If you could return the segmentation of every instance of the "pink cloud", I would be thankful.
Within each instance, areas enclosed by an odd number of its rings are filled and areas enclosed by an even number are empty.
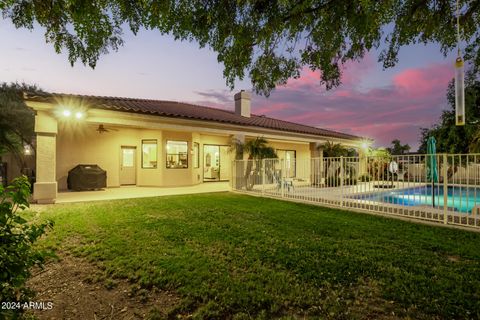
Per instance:
[[[348,62],[341,66],[342,78],[342,85],[343,87],[347,86],[348,87],[357,85],[366,75],[372,72],[375,66],[375,62],[371,54],[367,53],[361,61],[353,61],[349,60]]]
[[[428,127],[438,120],[442,110],[447,107],[446,90],[453,73],[450,64],[440,64],[436,63],[421,67],[402,70],[385,81],[384,85],[364,89],[363,85],[368,77],[377,75],[374,62],[369,55],[360,63],[351,62],[342,67],[343,81],[340,87],[327,92],[320,84],[320,72],[304,69],[300,78],[291,80],[284,86],[277,88],[268,98],[252,95],[252,112],[280,119],[372,138],[376,141],[376,146],[389,146],[392,140],[398,138],[404,143],[409,143],[416,150],[420,133],[420,127]],[[233,100],[231,92],[213,93],[203,94],[207,100],[199,104],[220,106],[224,109],[233,109]]]
[[[289,82],[286,86],[281,87],[274,91],[268,100],[257,96],[252,103],[253,111],[261,110],[263,114],[273,117],[320,127],[374,138],[378,145],[388,146],[393,139],[398,138],[403,142],[417,147],[421,127],[428,127],[437,120],[441,112],[446,106],[446,90],[452,75],[451,67],[447,64],[432,64],[424,67],[402,70],[391,78],[390,83],[386,83],[384,87],[376,87],[366,90],[360,90],[361,84],[367,74],[373,72],[374,64],[368,57],[365,63],[352,63],[343,69],[343,86],[327,92],[318,85],[318,79],[313,82],[314,77],[320,74],[312,72],[304,72],[305,76]]]
[[[265,106],[258,108],[255,109],[255,112],[260,115],[268,113],[277,112],[287,109],[291,107],[289,104],[281,103],[278,103],[267,106]]]
[[[336,90],[333,94],[334,96],[339,97],[351,97],[352,95],[352,93],[350,91],[346,90]]]
[[[375,63],[371,55],[367,53],[361,61],[349,61],[342,65],[340,65],[340,70],[342,74],[342,86],[350,86],[358,83],[364,75],[372,70],[375,64]],[[320,89],[321,72],[319,70],[313,71],[305,65],[302,70],[298,79],[290,79],[286,85],[279,88],[286,88],[290,89],[303,88],[306,86],[310,86],[315,89]]]
[[[393,83],[398,90],[403,94],[416,97],[421,97],[430,94],[440,86],[442,86],[452,78],[452,67],[445,64],[433,64],[423,68],[413,68],[402,71],[393,78]]]
[[[355,112],[347,110],[334,110],[330,112],[323,112],[321,118],[322,116],[322,121],[332,123],[332,128],[341,121],[343,121],[339,119],[345,119],[345,118],[354,116]],[[306,123],[311,121],[311,119],[316,119],[319,117],[319,113],[316,111],[307,112],[299,113],[296,115],[288,117],[286,120],[299,123]]]
[[[280,89],[283,88],[287,88],[291,90],[297,88],[303,88],[306,86],[316,87],[315,86],[319,87],[321,75],[320,71],[317,70],[315,71],[310,70],[308,67],[304,67],[300,73],[300,77],[296,79],[290,79],[285,86],[280,87]]]

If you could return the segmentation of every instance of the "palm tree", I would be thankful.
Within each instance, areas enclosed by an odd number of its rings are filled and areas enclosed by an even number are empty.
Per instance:
[[[331,157],[350,156],[354,156],[355,151],[351,149],[349,149],[345,147],[339,143],[335,143],[328,141],[316,148],[323,150],[323,156],[326,157]]]
[[[245,153],[248,154],[248,158],[247,165],[244,178],[245,178],[245,183],[247,190],[252,190],[255,181],[253,177],[259,173],[261,166],[261,160],[268,159],[277,158],[275,150],[270,146],[268,146],[268,142],[265,138],[261,137],[256,138],[243,143],[237,139],[233,140],[231,149],[235,150],[237,154],[242,155]],[[252,175],[252,172],[254,161],[256,162],[255,171]]]
[[[356,176],[356,169],[351,165],[345,163],[343,170],[338,159],[334,159],[326,162],[327,167],[324,178],[326,178],[330,186],[337,186],[340,181],[338,177],[343,174],[344,178],[344,183],[354,183]],[[323,156],[329,158],[342,157],[351,157],[355,156],[355,150],[347,148],[339,143],[335,143],[328,141],[316,148],[323,151]]]

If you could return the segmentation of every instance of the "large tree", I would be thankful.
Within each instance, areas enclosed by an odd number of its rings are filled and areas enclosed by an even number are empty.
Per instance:
[[[361,59],[367,51],[386,44],[378,59],[386,68],[396,64],[400,47],[414,43],[438,42],[444,55],[456,47],[455,19],[456,0],[303,0],[168,0],[164,1],[154,0],[57,0],[53,1],[35,0],[0,0],[0,9],[4,17],[11,20],[17,28],[33,28],[39,26],[45,28],[45,39],[54,45],[56,52],[67,51],[71,64],[78,60],[93,67],[101,54],[117,49],[123,44],[122,33],[126,26],[135,33],[143,29],[156,29],[162,34],[169,34],[180,40],[196,41],[202,47],[209,47],[218,54],[218,61],[224,64],[224,77],[232,89],[236,78],[242,79],[248,74],[257,93],[268,94],[276,85],[285,83],[289,78],[298,77],[303,67],[321,71],[320,82],[330,88],[339,84],[341,77],[341,65],[347,61]],[[480,0],[459,0],[460,7],[461,39],[467,43],[466,58],[472,60],[476,66],[480,66]]]
[[[0,156],[5,153],[10,153],[15,156],[21,167],[23,161],[22,154],[24,145],[29,145],[33,151],[32,139],[34,135],[34,112],[26,106],[23,100],[23,91],[33,92],[40,91],[37,87],[24,84],[8,84],[4,83],[0,85]]]
[[[421,128],[421,134],[419,152],[426,153],[427,149],[427,141],[430,136],[435,136],[437,144],[436,146],[437,152],[454,153],[465,153],[480,152],[480,81],[477,74],[468,71],[465,81],[465,100],[466,122],[465,126],[456,126],[455,121],[455,90],[453,80],[449,85],[447,92],[447,98],[451,108],[443,111],[439,122],[430,128]]]

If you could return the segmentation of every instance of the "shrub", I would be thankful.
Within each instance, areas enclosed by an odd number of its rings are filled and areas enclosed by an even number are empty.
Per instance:
[[[0,301],[4,302],[19,303],[25,302],[33,296],[33,292],[26,287],[25,284],[30,275],[30,269],[34,266],[42,266],[46,254],[31,247],[37,239],[45,232],[47,228],[51,228],[53,224],[48,221],[44,223],[36,225],[28,222],[19,215],[19,210],[23,210],[29,207],[30,186],[27,177],[23,176],[14,180],[11,185],[5,188],[0,185]],[[9,318],[16,318],[22,312],[21,308],[18,310],[0,310],[0,318],[4,317]]]

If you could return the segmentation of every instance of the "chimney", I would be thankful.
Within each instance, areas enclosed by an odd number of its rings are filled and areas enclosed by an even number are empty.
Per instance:
[[[241,90],[241,91],[234,95],[235,105],[235,114],[240,115],[244,117],[250,117],[251,115],[251,97],[249,93],[243,90]]]

